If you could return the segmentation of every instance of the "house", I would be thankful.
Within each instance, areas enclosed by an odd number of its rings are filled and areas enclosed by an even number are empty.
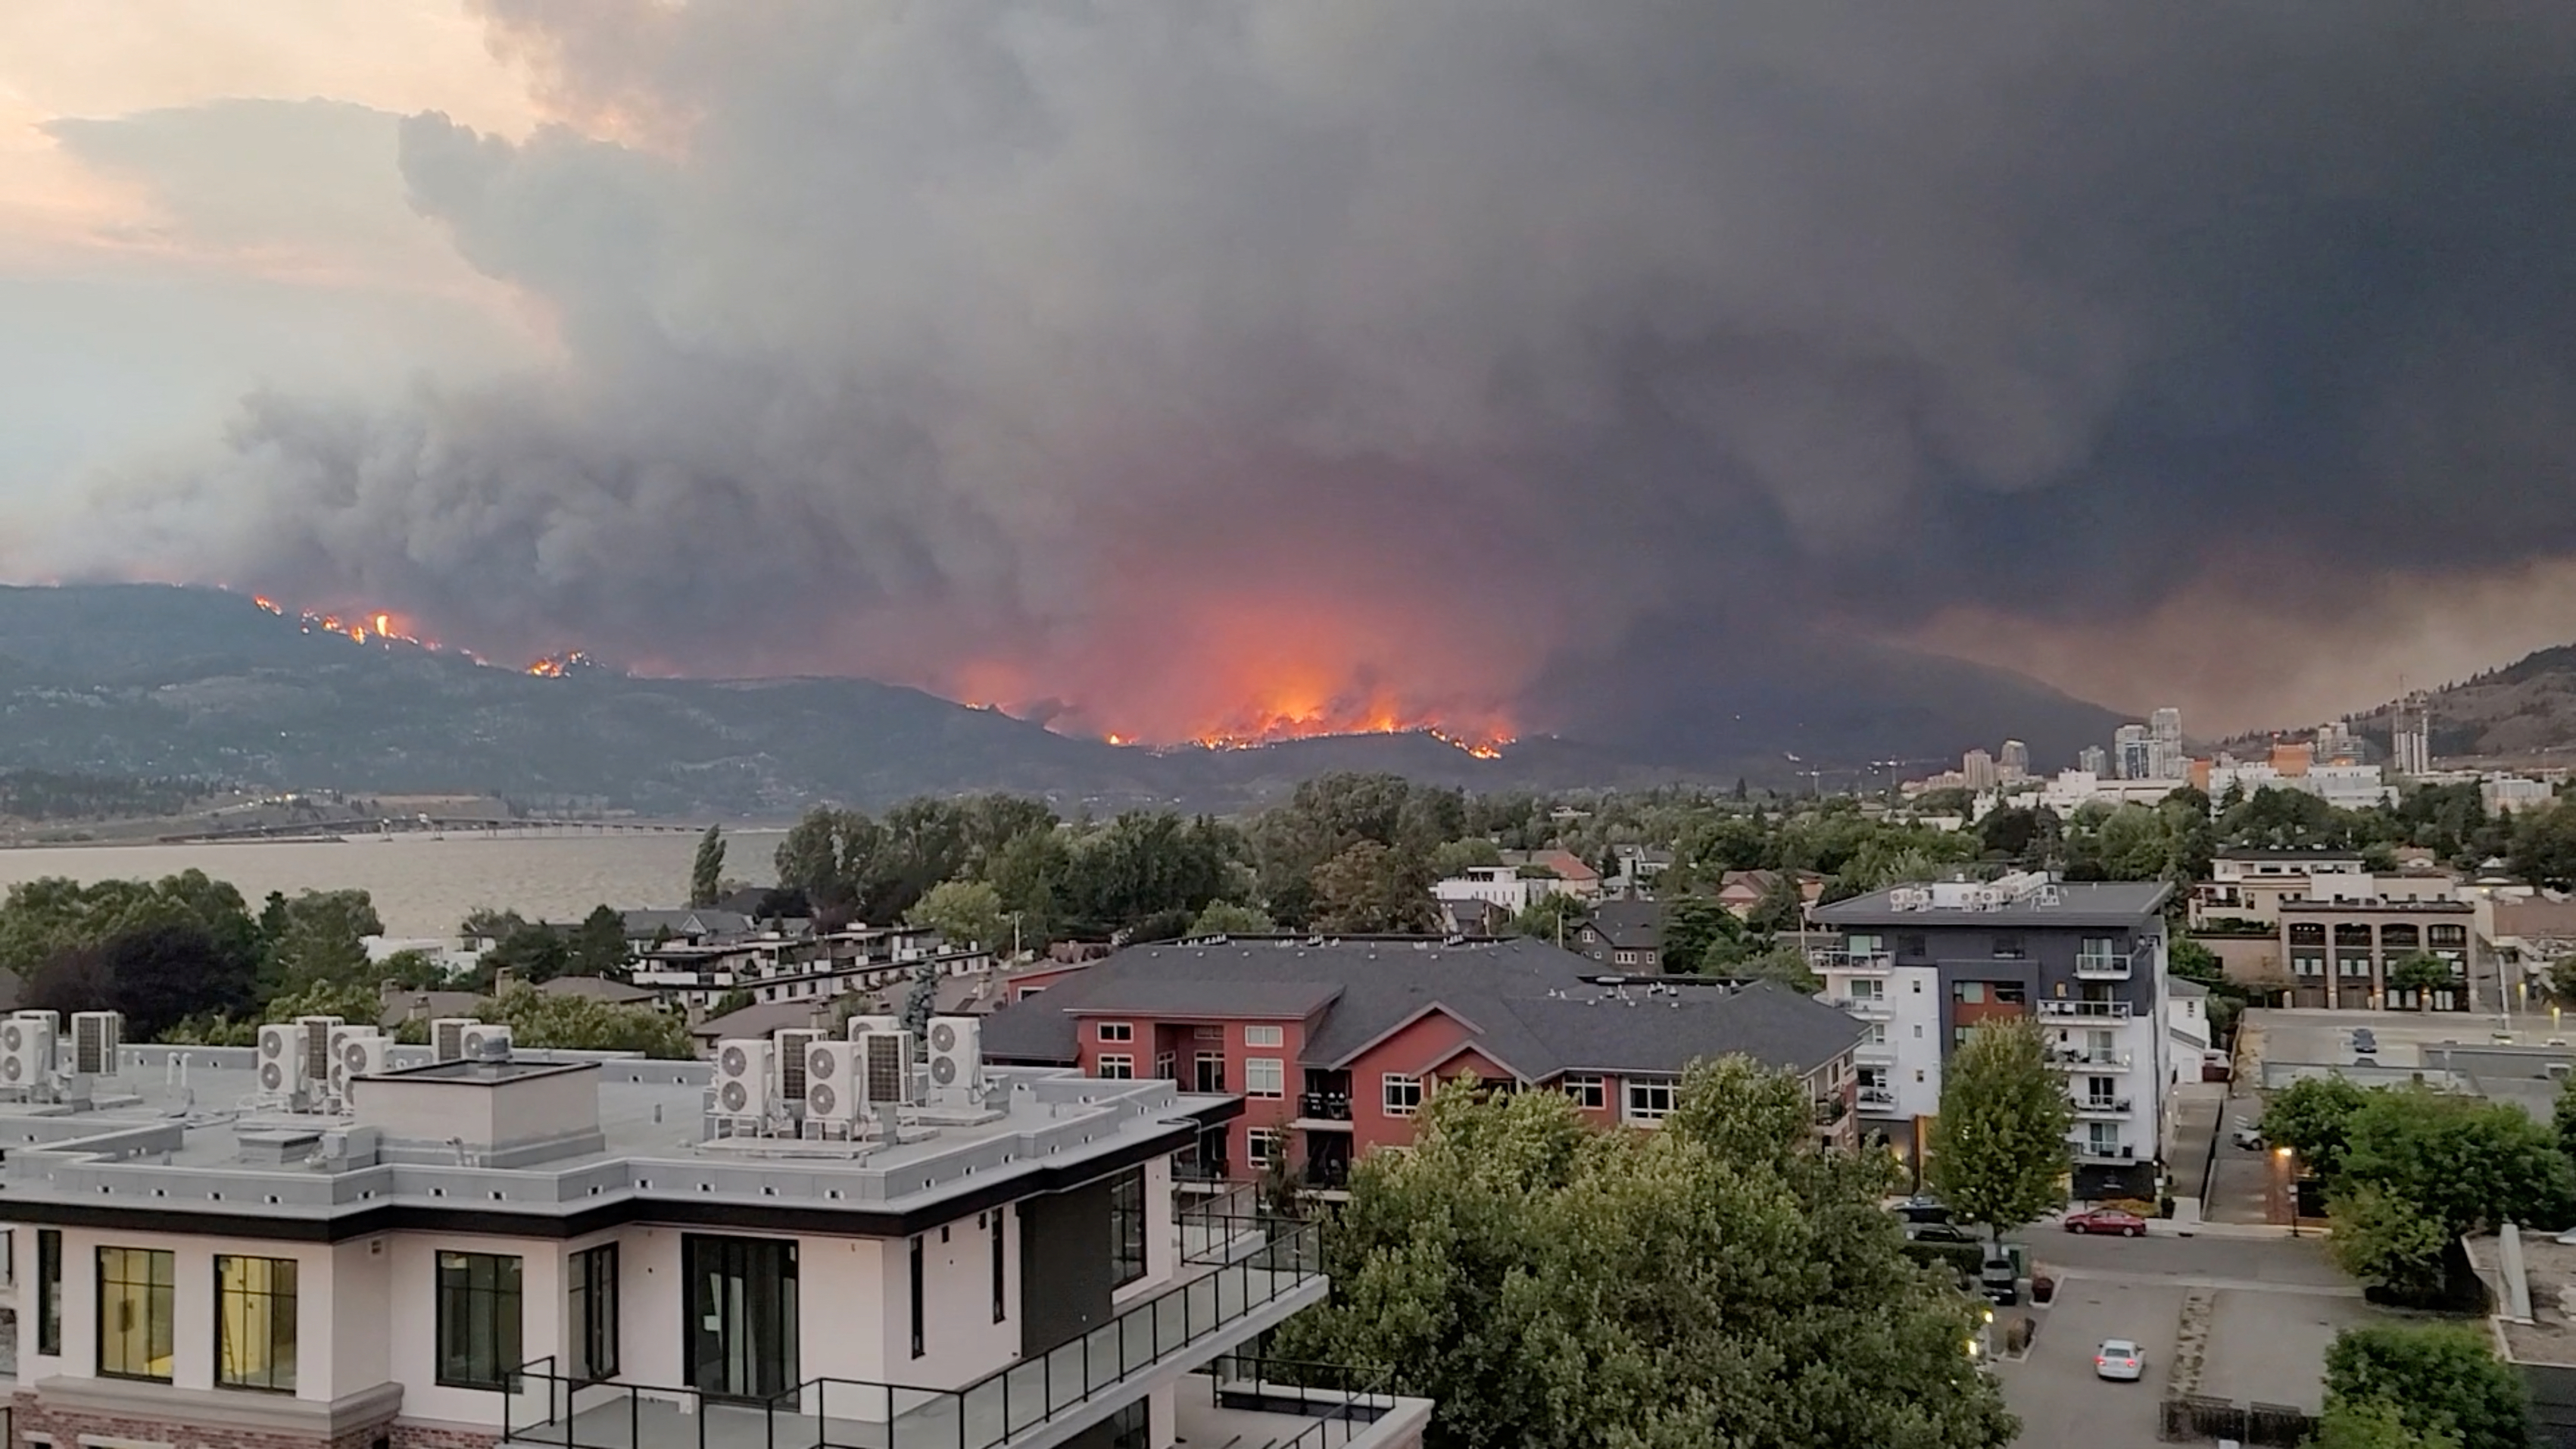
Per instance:
[[[674,942],[642,951],[628,975],[635,985],[651,990],[669,1007],[705,1010],[738,989],[763,1002],[830,998],[880,989],[928,963],[942,975],[977,975],[991,968],[995,958],[983,948],[950,950],[934,928],[908,926],[879,927],[857,926],[818,935],[792,936],[776,932],[707,943]]]
[[[1868,1027],[1858,1053],[1858,1103],[1864,1127],[1883,1133],[1897,1151],[1918,1164],[1939,1104],[1945,1063],[1979,1023],[1998,1017],[2036,1016],[2050,1042],[2052,1064],[2065,1073],[2078,1118],[2072,1143],[2077,1197],[2154,1197],[2169,1132],[2165,1107],[2179,1068],[2168,1030],[2169,975],[2162,908],[2171,888],[2161,883],[2066,883],[2033,871],[1986,882],[1948,881],[1895,887],[1817,908],[1815,922],[1838,933],[1838,944],[1810,953],[1826,994]]]
[[[1231,1354],[1326,1293],[1314,1224],[1271,1224],[1173,1193],[1173,1159],[1239,1112],[1239,1102],[1163,1081],[1086,1079],[1062,1069],[985,1068],[954,1041],[941,1050],[954,1075],[889,1073],[898,1097],[820,1133],[776,1105],[790,1084],[750,1042],[726,1065],[500,1051],[444,1061],[400,1046],[348,1080],[337,1112],[259,1085],[261,1069],[302,1059],[302,1048],[125,1047],[110,1074],[77,1079],[94,1109],[70,1114],[51,1102],[0,1102],[8,1252],[20,1326],[13,1382],[15,1438],[47,1445],[287,1446],[693,1445],[930,1444],[979,1448],[1286,1441],[1317,1420],[1264,1412],[1295,1391],[1248,1392]],[[1364,1449],[1417,1445],[1427,1403],[1380,1394],[1342,1397]],[[718,1117],[720,1074],[750,1108]],[[186,1092],[243,1110],[187,1114]]]
[[[624,935],[631,949],[638,951],[671,943],[695,946],[736,939],[754,934],[756,924],[751,916],[739,912],[709,908],[705,909],[633,909],[622,913]]]
[[[1355,1157],[1375,1147],[1408,1144],[1426,1092],[1459,1077],[1569,1094],[1595,1123],[1653,1126],[1670,1110],[1679,1076],[1692,1061],[1740,1052],[1799,1076],[1819,1105],[1823,1140],[1847,1143],[1857,1021],[1786,988],[1687,978],[1609,974],[1582,956],[1530,938],[1443,941],[1416,937],[1313,939],[1278,935],[1135,947],[1052,982],[984,1019],[984,1046],[998,1060],[1067,1065],[1105,1076],[1173,1078],[1194,1091],[1237,1091],[1247,1099],[1243,1116],[1203,1150],[1194,1167],[1203,1178],[1251,1177],[1284,1158],[1316,1189],[1338,1189]]]
[[[1630,900],[1609,900],[1598,905],[1566,944],[1599,965],[1650,973],[1660,972],[1661,952],[1662,906],[1653,902]]]
[[[1469,898],[1439,900],[1443,930],[1450,934],[1481,936],[1497,936],[1511,934],[1516,914],[1500,904],[1489,900]]]
[[[1772,870],[1730,870],[1723,872],[1715,895],[1719,903],[1740,919],[1748,918],[1761,901],[1775,889],[1783,872]],[[1824,876],[1815,872],[1799,871],[1794,873],[1802,906],[1811,908],[1821,897],[1826,881]]]
[[[1635,896],[1652,889],[1655,883],[1674,863],[1674,853],[1665,849],[1633,844],[1621,844],[1612,848],[1617,873],[1604,883],[1605,891],[1620,896]]]
[[[1506,864],[1466,867],[1460,874],[1434,882],[1433,895],[1445,917],[1456,919],[1489,919],[1493,911],[1516,917],[1536,902],[1553,896],[1574,894],[1567,881],[1558,876],[1523,874],[1524,867]]]
[[[541,983],[535,988],[542,995],[583,999],[613,1006],[648,1006],[657,1003],[656,992],[604,977],[586,976],[560,976]]]

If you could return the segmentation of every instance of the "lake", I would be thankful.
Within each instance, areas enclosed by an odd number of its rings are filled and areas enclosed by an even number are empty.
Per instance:
[[[683,905],[697,837],[683,833],[580,836],[401,835],[321,841],[0,849],[0,887],[57,875],[85,881],[119,878],[157,879],[193,867],[238,886],[255,912],[268,891],[355,888],[368,890],[390,937],[451,937],[464,916],[480,906],[513,909],[532,919],[573,920],[603,902],[623,909]],[[782,831],[728,833],[727,877],[766,885],[775,878],[770,861]]]

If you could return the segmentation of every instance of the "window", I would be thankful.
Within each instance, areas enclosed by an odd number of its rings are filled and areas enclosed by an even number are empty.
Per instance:
[[[442,1252],[437,1257],[437,1383],[461,1387],[505,1389],[521,1362],[522,1259],[513,1255]]]
[[[1596,1075],[1569,1075],[1563,1079],[1563,1090],[1578,1106],[1591,1109],[1599,1109],[1605,1105],[1604,1079]]]
[[[1412,1116],[1418,1109],[1422,1099],[1422,1083],[1418,1077],[1395,1074],[1384,1074],[1382,1078],[1382,1104],[1384,1112],[1391,1116]]]
[[[1999,934],[1993,938],[1993,956],[1999,959],[2022,959],[2025,953],[2022,938],[2017,934]]]
[[[1901,934],[1896,939],[1896,952],[1902,956],[1919,958],[1927,954],[1927,937],[1922,934]]]
[[[38,1322],[37,1353],[46,1356],[61,1355],[62,1256],[62,1235],[58,1229],[40,1229],[37,1234],[37,1276]]]
[[[1281,1058],[1247,1058],[1245,1072],[1246,1094],[1254,1098],[1280,1098],[1283,1094],[1284,1074]]]
[[[1222,1054],[1201,1052],[1194,1059],[1194,1090],[1200,1093],[1217,1094],[1225,1092],[1225,1062]]]
[[[1112,1080],[1128,1080],[1133,1078],[1133,1056],[1121,1054],[1104,1054],[1098,1058],[1098,1078]]]
[[[1953,984],[1953,997],[1955,1002],[1966,1004],[1984,1004],[1987,999],[1987,990],[1986,983],[1979,981],[1964,981]]]
[[[1883,1047],[1887,1045],[1887,1028],[1885,1023],[1871,1023],[1867,1026],[1864,1040],[1867,1045],[1874,1047]]]
[[[917,1359],[924,1356],[926,1340],[925,1267],[925,1239],[916,1234],[909,1243],[909,1282],[910,1356]]]
[[[1133,1040],[1133,1023],[1102,1021],[1097,1024],[1097,1040],[1104,1042],[1128,1042]]]
[[[297,1264],[294,1260],[219,1255],[214,1259],[217,1305],[217,1348],[216,1381],[220,1386],[290,1392],[296,1388],[297,1348]]]
[[[1283,1135],[1279,1130],[1255,1128],[1247,1130],[1247,1163],[1254,1169],[1266,1168],[1279,1158]]]
[[[1110,1186],[1110,1209],[1112,1232],[1113,1289],[1140,1280],[1147,1271],[1145,1243],[1147,1218],[1144,1169],[1140,1166],[1128,1169],[1112,1179]]]
[[[1876,1002],[1884,1000],[1886,982],[1874,978],[1856,977],[1849,982],[1850,998],[1856,1002]]]
[[[1251,1025],[1244,1029],[1244,1043],[1248,1047],[1278,1048],[1284,1045],[1284,1029],[1277,1025]]]
[[[597,1382],[614,1378],[619,1373],[618,1300],[619,1284],[617,1244],[609,1243],[571,1255],[568,1266],[568,1315],[570,1334],[569,1374],[578,1382]]]
[[[1006,1319],[1006,1216],[1008,1209],[996,1209],[989,1216],[992,1307],[993,1322],[1002,1324]]]
[[[1635,1122],[1658,1122],[1670,1113],[1674,1106],[1675,1084],[1671,1079],[1630,1079],[1626,1085],[1626,1119]]]
[[[2293,958],[2293,969],[2295,974],[2302,976],[2322,976],[2324,972],[2324,959],[2318,956],[2299,956]]]
[[[175,1255],[172,1251],[105,1247],[98,1249],[98,1374],[105,1376],[169,1381],[172,1376],[175,1329]]]

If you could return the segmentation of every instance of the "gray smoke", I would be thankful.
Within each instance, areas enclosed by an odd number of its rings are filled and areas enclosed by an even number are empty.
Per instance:
[[[108,514],[116,546],[291,596],[397,606],[492,650],[568,645],[696,673],[859,670],[976,694],[1058,699],[1097,725],[1175,732],[1234,694],[1247,667],[1340,672],[1327,686],[1552,724],[1635,676],[1734,670],[1795,629],[1899,635],[1937,606],[1975,603],[2043,629],[2137,611],[2184,588],[2224,588],[2262,609],[2365,608],[2376,582],[2576,553],[2567,489],[2576,398],[2576,8],[2557,3],[2187,6],[2035,0],[1922,7],[1465,0],[1204,0],[1188,5],[488,2],[496,42],[532,61],[571,128],[511,144],[423,115],[402,128],[402,179],[471,264],[544,305],[561,361],[500,385],[423,389],[396,409],[259,396],[218,458]]]

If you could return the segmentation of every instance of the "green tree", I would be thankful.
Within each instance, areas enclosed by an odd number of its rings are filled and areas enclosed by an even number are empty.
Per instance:
[[[2412,1201],[2378,1186],[2363,1184],[2336,1193],[2329,1208],[2333,1230],[2328,1249],[2338,1265],[2353,1276],[2393,1291],[2413,1301],[2430,1301],[2442,1291],[2445,1255],[2449,1241],[2441,1224],[2420,1211]]]
[[[2063,1201],[2061,1181],[2070,1171],[2073,1106],[2061,1074],[2051,1065],[2040,1027],[2029,1018],[1992,1019],[1974,1028],[1945,1071],[1940,1107],[1930,1138],[1929,1181],[1945,1202],[1972,1221],[1986,1224],[1995,1235],[2031,1221]]]
[[[1692,1066],[1660,1132],[1594,1132],[1558,1093],[1434,1092],[1410,1153],[1364,1156],[1325,1250],[1333,1297],[1281,1326],[1275,1351],[1284,1357],[1387,1369],[1398,1390],[1438,1401],[1426,1444],[1551,1449],[1696,1449],[1713,1444],[1920,1449],[2006,1445],[2018,1429],[1993,1382],[1964,1351],[1982,1309],[1903,1257],[1901,1233],[1877,1204],[1891,1184],[1883,1157],[1815,1152],[1810,1101],[1799,1083],[1736,1058]]]
[[[693,861],[690,879],[688,904],[695,910],[714,906],[723,892],[723,870],[726,854],[725,840],[720,826],[711,824],[700,838]]]
[[[1500,850],[1489,837],[1471,837],[1442,843],[1434,848],[1429,854],[1429,867],[1434,879],[1453,879],[1461,876],[1471,867],[1490,867],[1502,864]]]
[[[1068,907],[1067,884],[1072,868],[1072,848],[1062,831],[1053,828],[1014,835],[987,864],[985,879],[995,887],[1004,913],[1017,921],[1023,948],[1041,949],[1057,938]]]
[[[986,881],[946,881],[932,888],[904,915],[908,924],[936,929],[950,949],[961,949],[970,945],[993,951],[1007,950],[1010,930],[998,890]]]
[[[2386,984],[2393,991],[2413,991],[2419,993],[2419,1009],[2430,1010],[2433,991],[2454,986],[2457,981],[2448,962],[2432,953],[2418,951],[2387,965],[2385,974]]]
[[[2310,1449],[2461,1449],[2459,1436],[2440,1430],[2419,1431],[2409,1427],[2397,1406],[2376,1399],[2329,1404],[2308,1443]]]
[[[1321,931],[1350,934],[1428,931],[1437,923],[1425,868],[1378,841],[1362,839],[1314,870],[1312,887],[1314,907],[1311,925]]]
[[[483,953],[478,963],[476,979],[487,984],[497,980],[501,971],[509,971],[518,982],[533,985],[566,973],[571,959],[570,949],[561,932],[544,924],[522,925]]]
[[[2576,1217],[2576,1170],[2559,1151],[2555,1134],[2517,1106],[2411,1087],[2374,1091],[2348,1121],[2348,1139],[2333,1190],[2373,1185],[2407,1202],[2450,1238],[2497,1227],[2505,1220],[2557,1231]]]
[[[2369,1091],[2338,1075],[2304,1078],[2273,1094],[2261,1120],[2261,1133],[2272,1144],[2290,1146],[2307,1168],[2330,1179],[2339,1173],[2353,1118],[2370,1099]]]
[[[1279,929],[1267,914],[1255,907],[1218,900],[1209,904],[1191,925],[1189,934],[1193,936],[1214,936],[1265,935],[1274,933]]]
[[[683,1019],[651,1007],[614,1005],[586,997],[548,994],[524,986],[480,1003],[476,1014],[482,1019],[510,1026],[514,1048],[639,1052],[654,1058],[685,1059],[695,1054]]]
[[[1663,969],[1672,974],[1702,973],[1741,956],[1744,933],[1743,923],[1711,896],[1685,896],[1666,901],[1663,912],[1660,950]]]
[[[2563,1080],[2555,1100],[2553,1111],[2553,1126],[2563,1154],[2576,1162],[2576,1075]]]
[[[1753,930],[1770,934],[1790,933],[1801,930],[1804,923],[1805,902],[1801,883],[1795,871],[1782,870],[1767,883],[1748,913],[1744,923]]]
[[[1573,941],[1588,913],[1588,908],[1579,898],[1567,893],[1557,892],[1538,897],[1514,917],[1511,929],[1514,934],[1534,938],[1554,944],[1564,944]]]
[[[1766,948],[1748,953],[1740,959],[1715,969],[1711,973],[1751,980],[1768,980],[1812,996],[1821,989],[1822,983],[1812,970],[1804,952],[1793,945],[1774,944]]]
[[[2528,1398],[2515,1370],[2495,1357],[2482,1333],[2448,1324],[2374,1326],[2342,1330],[2326,1353],[2326,1401],[2328,1408],[2376,1404],[2394,1410],[2406,1429],[2418,1435],[2453,1435],[2461,1449],[2526,1449],[2530,1441]]]
[[[626,937],[622,913],[604,903],[596,906],[572,932],[565,943],[566,956],[560,974],[596,977],[618,977],[624,974],[632,959]]]
[[[260,1018],[268,1022],[290,1022],[299,1017],[318,1015],[337,1016],[350,1023],[379,1024],[387,1012],[380,991],[361,982],[320,978],[308,982],[295,991],[273,998]]]
[[[707,1020],[715,1020],[758,1004],[756,993],[748,988],[734,988],[715,1000],[707,1012]]]

